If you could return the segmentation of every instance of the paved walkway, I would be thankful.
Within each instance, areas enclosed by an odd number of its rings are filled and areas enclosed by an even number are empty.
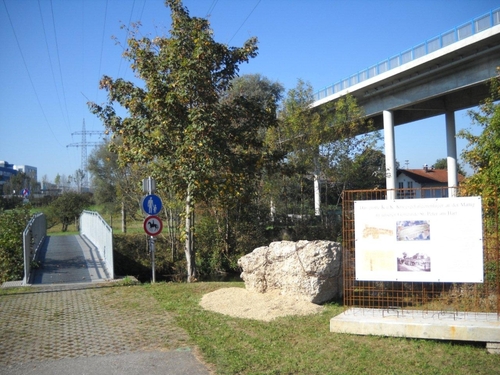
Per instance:
[[[208,368],[197,358],[195,350],[190,346],[188,335],[176,325],[172,316],[161,308],[155,299],[139,287],[113,286],[104,277],[103,269],[92,255],[92,249],[78,236],[48,237],[41,255],[42,267],[35,273],[30,290],[0,296],[0,374],[5,375],[35,374],[39,375],[78,374],[95,375],[126,374],[182,374],[205,375],[210,374]]]
[[[146,294],[138,287],[97,287],[93,284],[32,287],[32,292],[0,295],[0,375],[27,374],[133,374],[210,374],[209,370],[197,358],[189,343],[189,338],[183,330],[177,327],[172,317],[160,307],[154,298]]]

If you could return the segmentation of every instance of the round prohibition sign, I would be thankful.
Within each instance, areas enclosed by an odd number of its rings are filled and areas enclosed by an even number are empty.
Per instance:
[[[163,226],[161,219],[157,216],[148,216],[144,221],[144,222],[143,226],[146,233],[151,236],[155,236],[161,233]]]

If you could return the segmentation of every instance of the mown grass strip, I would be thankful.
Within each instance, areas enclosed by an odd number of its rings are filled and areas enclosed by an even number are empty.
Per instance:
[[[329,333],[329,320],[343,310],[338,304],[329,304],[321,314],[306,316],[295,316],[280,318],[270,322],[264,322],[227,316],[205,310],[198,304],[204,294],[225,287],[244,287],[241,283],[196,283],[192,284],[162,283],[143,285],[145,289],[154,296],[165,310],[175,313],[177,323],[186,330],[203,354],[205,360],[215,366],[219,374],[437,374],[497,374],[500,364],[500,356],[488,354],[483,344],[378,337]]]

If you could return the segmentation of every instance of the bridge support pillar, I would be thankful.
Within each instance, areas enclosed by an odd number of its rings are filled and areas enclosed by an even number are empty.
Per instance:
[[[445,115],[446,123],[446,130],[447,152],[447,166],[448,188],[448,197],[457,197],[458,177],[457,157],[456,134],[455,115],[454,111],[447,111]]]
[[[390,111],[383,111],[384,138],[385,152],[386,178],[387,200],[395,200],[396,178],[396,156],[395,147],[394,124],[393,113]]]
[[[316,172],[314,176],[314,204],[315,216],[319,216],[321,215],[321,211],[320,190],[320,178],[319,173]]]

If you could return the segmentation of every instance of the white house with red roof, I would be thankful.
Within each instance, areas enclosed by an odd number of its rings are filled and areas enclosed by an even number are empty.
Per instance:
[[[397,170],[396,185],[398,189],[397,194],[397,199],[426,198],[440,198],[449,196],[448,181],[448,171],[445,169],[435,169],[431,167],[424,166],[422,169],[401,169]],[[465,177],[458,173],[458,181],[459,183],[463,181]]]

